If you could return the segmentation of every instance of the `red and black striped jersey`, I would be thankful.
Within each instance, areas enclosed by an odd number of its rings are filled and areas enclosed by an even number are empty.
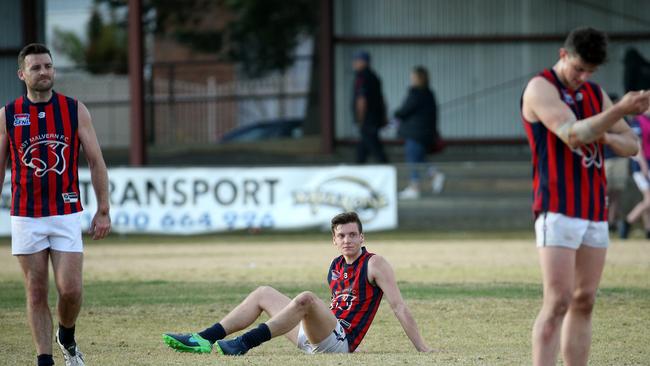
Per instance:
[[[367,252],[366,248],[362,246],[362,254],[353,264],[347,264],[344,257],[340,256],[334,259],[330,267],[328,275],[328,281],[331,291],[331,300],[330,309],[345,329],[350,352],[354,352],[361,342],[370,327],[381,301],[383,294],[382,290],[368,281],[368,265],[370,258],[375,254]]]
[[[12,189],[11,215],[16,216],[39,217],[69,214],[82,211],[79,195],[78,170],[79,143],[78,132],[78,104],[76,100],[54,92],[49,102],[33,103],[24,95],[5,106],[6,126],[11,159]]]
[[[573,217],[596,221],[607,221],[606,192],[606,180],[604,168],[604,153],[602,144],[594,142],[573,150],[539,121],[527,121],[522,114],[523,123],[532,153],[533,174],[533,210],[536,216],[542,212],[554,212]],[[546,69],[536,77],[543,77],[558,89],[558,97],[573,111],[578,121],[602,112],[603,101],[602,90],[596,83],[586,82],[575,91],[564,86],[553,70]],[[523,97],[520,105],[523,107]]]

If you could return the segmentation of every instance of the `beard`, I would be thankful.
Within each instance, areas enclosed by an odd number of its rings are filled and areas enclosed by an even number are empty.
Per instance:
[[[37,81],[29,87],[31,88],[31,89],[38,92],[46,92],[51,90],[53,86],[53,80],[51,79],[42,79]]]

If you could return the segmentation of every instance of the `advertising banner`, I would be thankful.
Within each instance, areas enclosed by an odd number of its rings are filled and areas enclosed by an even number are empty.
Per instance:
[[[109,185],[113,233],[195,234],[247,229],[283,229],[328,228],[330,220],[336,213],[353,210],[359,214],[367,231],[392,229],[397,227],[396,168],[389,166],[336,166],[328,167],[224,168],[109,168]],[[88,169],[79,169],[80,194],[84,210],[82,220],[84,231],[88,228],[97,207]],[[7,171],[0,201],[0,235],[10,235],[11,177]]]

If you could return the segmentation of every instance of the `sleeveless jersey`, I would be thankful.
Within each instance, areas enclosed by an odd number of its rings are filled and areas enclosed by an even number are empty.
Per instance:
[[[79,140],[77,131],[78,127],[78,116],[77,101],[60,94],[53,92],[50,101],[41,103],[33,103],[24,95],[5,106],[6,127],[9,140],[9,147],[11,158],[12,190],[11,216],[41,217],[69,214],[81,211],[82,207],[79,198],[78,167]]]
[[[353,264],[347,264],[343,256],[336,257],[329,268],[328,280],[331,291],[331,302],[330,309],[345,329],[350,352],[354,352],[366,334],[372,322],[381,301],[383,294],[380,288],[371,284],[368,279],[368,260],[375,254],[367,252],[366,248],[362,246],[362,254]]]
[[[533,211],[536,216],[542,212],[554,212],[573,217],[594,221],[605,221],[607,217],[606,196],[606,181],[603,154],[603,147],[598,141],[573,150],[540,122],[531,123],[521,116],[532,153],[533,174]],[[571,90],[562,84],[555,72],[551,69],[542,71],[538,76],[544,78],[557,88],[559,97],[573,112],[578,120],[598,114],[602,111],[603,100],[601,88],[596,83],[586,82],[576,90]]]

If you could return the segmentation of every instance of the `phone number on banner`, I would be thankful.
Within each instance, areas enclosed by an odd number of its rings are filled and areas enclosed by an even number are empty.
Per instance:
[[[211,212],[193,213],[180,211],[166,212],[161,215],[143,211],[123,211],[119,210],[111,213],[112,224],[114,232],[141,232],[164,233],[174,232],[181,233],[192,232],[190,233],[259,228],[267,229],[275,227],[275,220],[271,212],[241,211],[226,211],[218,213]],[[90,227],[94,212],[83,211],[82,220],[82,227],[86,229]]]

